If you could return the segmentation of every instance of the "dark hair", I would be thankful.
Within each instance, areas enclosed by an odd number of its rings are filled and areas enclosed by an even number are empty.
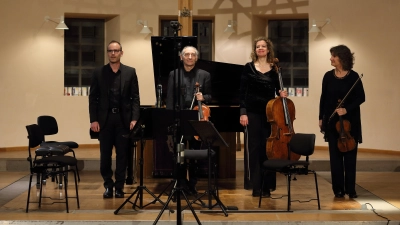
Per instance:
[[[332,47],[330,50],[331,55],[335,57],[337,56],[339,59],[341,63],[344,70],[350,70],[353,68],[354,62],[354,53],[352,53],[348,47],[344,45],[337,45],[339,46]]]
[[[122,45],[120,44],[121,43],[115,40],[113,40],[109,42],[108,46],[113,43],[116,43],[120,46],[120,50],[122,50]]]
[[[274,54],[273,45],[272,41],[265,37],[259,37],[255,39],[253,45],[253,49],[250,56],[253,62],[257,61],[258,57],[256,53],[256,46],[258,41],[264,41],[266,42],[268,51],[269,51],[267,55],[267,62],[272,63],[274,62]]]

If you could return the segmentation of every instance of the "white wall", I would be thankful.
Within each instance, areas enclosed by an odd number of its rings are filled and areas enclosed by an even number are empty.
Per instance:
[[[399,107],[395,99],[399,98],[399,70],[394,59],[400,49],[399,42],[400,0],[394,0],[299,0],[295,1],[281,0],[250,1],[246,0],[231,1],[204,0],[194,0],[193,14],[199,16],[209,16],[215,19],[214,29],[215,61],[239,64],[248,62],[253,38],[267,30],[262,20],[286,15],[302,18],[308,13],[310,20],[324,21],[328,16],[332,22],[324,27],[320,36],[310,33],[310,71],[309,98],[291,98],[296,106],[296,118],[294,126],[296,132],[310,132],[318,134],[317,145],[326,146],[318,127],[318,108],[322,76],[328,70],[332,69],[329,62],[329,48],[335,45],[342,44],[348,45],[355,54],[356,59],[354,70],[364,74],[363,82],[366,93],[366,103],[362,105],[364,143],[359,147],[364,148],[400,151],[399,147],[395,142],[400,121],[396,117]],[[123,63],[134,66],[138,71],[141,99],[142,105],[153,105],[155,101],[150,36],[139,34],[141,27],[135,23],[137,19],[147,20],[153,35],[158,36],[158,21],[160,15],[177,15],[177,0],[111,0],[103,1],[87,0],[83,1],[67,0],[2,0],[0,11],[0,64],[2,69],[0,77],[0,148],[27,145],[25,125],[35,123],[37,116],[45,114],[56,116],[61,131],[53,139],[74,140],[81,144],[97,143],[97,141],[89,139],[88,97],[63,97],[63,32],[54,29],[56,24],[44,21],[44,16],[56,17],[68,13],[119,15],[118,19],[108,22],[107,41],[111,38],[119,37],[124,49]],[[229,20],[237,20],[236,33],[228,34],[223,32]],[[119,29],[112,29],[114,25],[119,23]]]

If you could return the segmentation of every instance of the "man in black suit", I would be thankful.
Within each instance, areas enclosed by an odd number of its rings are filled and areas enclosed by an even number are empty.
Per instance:
[[[196,105],[198,101],[204,102],[206,104],[210,102],[212,98],[211,93],[211,80],[210,73],[195,66],[199,56],[198,50],[192,46],[187,46],[182,49],[180,56],[183,66],[180,71],[176,69],[170,72],[169,76],[167,93],[166,106],[167,109],[174,109],[174,74],[176,74],[175,83],[175,100],[177,103],[180,96],[180,103],[181,101],[180,109],[191,109]],[[187,183],[189,194],[198,194],[195,186],[197,182],[197,178],[196,174],[197,166],[197,162],[189,162],[188,168],[189,174],[189,180],[184,182]],[[184,136],[185,140],[189,142],[189,149],[201,149],[201,142],[195,140],[194,137],[190,137]],[[181,86],[178,92],[178,77],[180,74],[180,82]],[[180,177],[186,177],[186,170],[184,170]],[[198,92],[196,92],[196,83],[198,83],[200,88]],[[173,149],[173,144],[169,141],[168,143],[169,147]],[[168,140],[171,140],[170,136]]]
[[[125,180],[128,153],[130,146],[129,133],[133,128],[139,118],[140,108],[139,87],[136,72],[134,68],[124,65],[119,60],[123,56],[122,45],[117,41],[111,41],[107,48],[107,54],[109,59],[109,63],[100,68],[96,69],[93,74],[89,98],[89,109],[91,128],[92,132],[99,132],[100,150],[100,171],[104,181],[105,191],[103,195],[104,198],[113,198],[113,189],[115,186],[115,198],[122,198],[125,196],[123,191]],[[112,178],[113,174],[112,167],[112,150],[115,145],[116,152],[116,160],[115,183]]]

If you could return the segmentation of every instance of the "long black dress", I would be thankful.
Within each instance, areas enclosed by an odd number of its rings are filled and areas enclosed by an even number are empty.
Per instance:
[[[249,62],[245,66],[241,76],[240,99],[240,111],[241,115],[247,115],[249,123],[247,126],[248,146],[248,157],[245,152],[245,167],[244,188],[253,190],[253,194],[259,192],[261,185],[261,173],[262,163],[267,160],[266,149],[266,145],[267,139],[270,135],[271,131],[271,126],[267,119],[266,110],[267,103],[277,95],[279,95],[279,82],[277,72],[273,69],[265,73],[257,71],[253,62]],[[276,173],[270,173],[265,179],[266,189],[276,189]]]

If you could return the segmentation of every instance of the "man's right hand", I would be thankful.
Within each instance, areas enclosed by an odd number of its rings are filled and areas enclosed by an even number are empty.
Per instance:
[[[96,121],[94,122],[92,122],[91,125],[91,130],[94,132],[99,132],[100,130],[100,126],[98,122]]]

